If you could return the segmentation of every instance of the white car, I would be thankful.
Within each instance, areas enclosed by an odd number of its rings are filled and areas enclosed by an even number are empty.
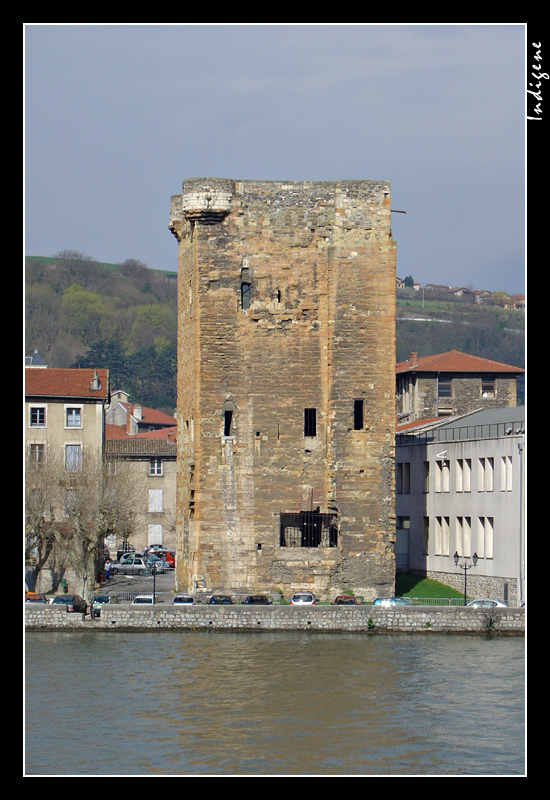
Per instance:
[[[172,601],[172,605],[195,605],[197,600],[191,595],[176,595]]]
[[[318,602],[314,594],[310,592],[300,592],[292,595],[290,602],[291,605],[314,605]]]
[[[154,604],[152,595],[138,595],[132,600],[132,605],[152,605]]]
[[[468,607],[474,607],[478,608],[481,607],[485,608],[492,607],[508,607],[505,602],[492,599],[477,599],[472,601],[467,604]]]

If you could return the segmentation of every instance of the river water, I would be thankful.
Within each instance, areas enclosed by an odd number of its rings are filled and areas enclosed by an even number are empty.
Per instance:
[[[289,633],[145,632],[27,632],[25,642],[25,775],[49,776],[501,776],[525,776],[525,639],[518,637]]]

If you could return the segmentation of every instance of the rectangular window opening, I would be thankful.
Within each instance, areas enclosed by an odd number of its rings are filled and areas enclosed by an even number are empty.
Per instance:
[[[354,430],[363,430],[364,426],[364,401],[361,399],[357,400],[354,400]]]
[[[251,284],[243,282],[241,285],[241,306],[242,310],[248,309],[250,305],[250,296]]]
[[[232,436],[233,413],[231,410],[225,410],[224,415],[224,436]]]
[[[280,513],[280,547],[338,547],[338,530],[337,515],[333,513],[322,513],[318,509],[313,511],[303,511],[296,513]]]
[[[316,430],[316,408],[304,408],[304,436],[309,437],[314,437],[317,435]]]

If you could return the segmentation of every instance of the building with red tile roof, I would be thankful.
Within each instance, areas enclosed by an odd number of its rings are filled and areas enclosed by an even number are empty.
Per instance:
[[[398,421],[402,422],[463,414],[482,408],[499,408],[517,405],[517,379],[525,373],[523,368],[453,350],[447,352],[420,357],[417,352],[411,352],[408,360],[396,364],[396,409]]]
[[[165,430],[177,426],[175,417],[158,410],[149,408],[138,403],[129,402],[129,394],[120,390],[112,393],[110,406],[106,412],[106,424],[122,428],[127,434],[131,436]]]
[[[102,455],[104,440],[104,409],[110,399],[109,371],[105,369],[75,369],[35,368],[30,366],[25,368],[25,398],[26,412],[25,435],[28,452],[37,460],[45,458],[47,448],[55,448],[64,452],[65,463],[80,464],[85,451]]]

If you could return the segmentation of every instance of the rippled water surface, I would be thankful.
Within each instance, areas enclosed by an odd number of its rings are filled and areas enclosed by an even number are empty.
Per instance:
[[[230,776],[387,775],[524,775],[524,639],[474,636],[321,634],[312,633],[114,632],[29,632],[26,636],[26,775]]]

